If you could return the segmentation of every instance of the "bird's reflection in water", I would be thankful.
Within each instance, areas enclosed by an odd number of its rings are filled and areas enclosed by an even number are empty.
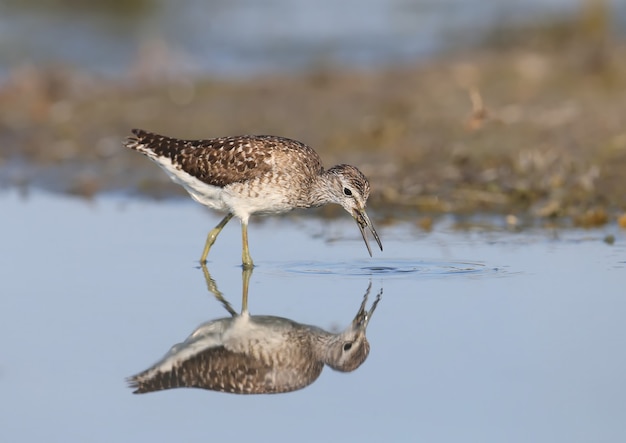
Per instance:
[[[143,393],[181,387],[192,387],[239,394],[256,394],[289,392],[306,387],[318,378],[325,364],[338,371],[347,372],[355,370],[363,363],[369,354],[370,346],[366,337],[366,328],[382,293],[382,288],[368,312],[364,309],[372,286],[368,287],[356,316],[345,330],[339,333],[331,333],[315,326],[301,324],[286,318],[261,315],[249,315],[247,305],[248,285],[252,270],[244,270],[242,277],[243,282],[242,311],[239,315],[224,298],[218,289],[207,268],[202,266],[209,289],[232,316],[203,323],[182,343],[174,345],[166,355],[152,367],[128,379],[130,387],[135,389],[134,393]]]

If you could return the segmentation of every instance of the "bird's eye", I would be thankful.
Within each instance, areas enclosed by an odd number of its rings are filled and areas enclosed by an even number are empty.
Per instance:
[[[353,344],[349,342],[344,344],[343,349],[345,351],[349,351],[351,349],[352,345]]]
[[[346,186],[343,191],[346,196],[350,196],[352,195],[352,191],[348,188]]]

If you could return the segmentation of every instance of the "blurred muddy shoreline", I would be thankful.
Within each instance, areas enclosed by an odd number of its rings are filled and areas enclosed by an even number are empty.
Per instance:
[[[318,150],[327,167],[337,163],[354,163],[369,177],[373,187],[369,205],[380,219],[417,218],[425,229],[438,214],[502,214],[510,224],[555,222],[583,226],[596,226],[617,221],[626,227],[626,44],[582,33],[557,42],[496,45],[413,64],[368,70],[351,70],[322,65],[306,72],[237,79],[193,78],[181,73],[150,70],[149,60],[139,60],[125,78],[103,79],[62,65],[43,69],[25,65],[14,67],[0,85],[0,187],[38,188],[90,198],[107,192],[163,198],[186,195],[156,165],[136,153],[123,150],[121,142],[136,127],[182,138],[203,138],[244,133],[281,135],[304,141]],[[333,215],[333,208],[320,213]]]

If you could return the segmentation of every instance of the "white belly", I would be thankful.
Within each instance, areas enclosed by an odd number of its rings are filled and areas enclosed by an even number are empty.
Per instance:
[[[229,186],[225,188],[220,197],[224,203],[235,215],[243,220],[247,220],[250,215],[255,214],[273,214],[286,212],[294,208],[288,202],[284,195],[271,192],[267,192],[259,195],[251,195],[248,193],[242,192],[235,186]]]
[[[224,188],[210,185],[203,182],[182,170],[175,167],[169,159],[160,156],[156,161],[174,182],[184,187],[194,200],[206,206],[219,211],[228,212],[231,210],[223,199]]]
[[[294,205],[289,202],[289,198],[284,191],[290,188],[277,184],[271,185],[265,184],[264,192],[253,192],[250,188],[250,184],[234,183],[223,188],[207,184],[199,180],[195,177],[175,167],[169,159],[159,158],[157,163],[163,168],[173,181],[184,187],[194,200],[210,208],[224,212],[231,212],[246,223],[252,214],[269,214],[282,213],[293,209]]]

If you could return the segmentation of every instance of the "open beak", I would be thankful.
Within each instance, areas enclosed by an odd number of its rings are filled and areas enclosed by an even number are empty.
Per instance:
[[[368,251],[370,256],[372,256],[372,254],[368,239],[365,230],[366,226],[370,230],[374,237],[381,251],[383,250],[382,244],[378,235],[375,229],[368,216],[364,210],[354,209],[352,215],[356,222],[359,228]]]

